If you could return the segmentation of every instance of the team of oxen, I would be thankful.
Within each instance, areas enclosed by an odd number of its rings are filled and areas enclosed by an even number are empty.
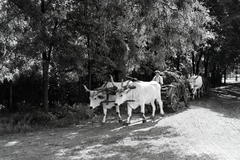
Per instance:
[[[147,82],[145,81],[133,81],[129,80],[120,82],[114,82],[113,78],[114,77],[110,76],[111,81],[106,83],[100,87],[94,90],[90,90],[84,85],[85,90],[90,93],[89,97],[90,101],[90,105],[89,105],[91,109],[95,109],[97,107],[102,105],[103,109],[103,114],[104,114],[102,122],[104,124],[106,121],[107,114],[107,110],[116,107],[116,112],[118,116],[120,122],[122,122],[122,118],[120,112],[120,107],[123,103],[127,104],[127,112],[128,116],[126,122],[123,124],[127,125],[131,123],[130,122],[132,115],[132,110],[138,108],[140,105],[140,110],[143,124],[146,122],[145,109],[145,104],[151,104],[152,108],[152,112],[151,119],[154,119],[155,115],[156,108],[156,104],[158,104],[160,111],[160,115],[164,117],[163,103],[161,99],[161,86],[158,82],[154,81]],[[203,92],[204,93],[208,92],[209,88],[208,81],[203,77],[199,75],[194,75],[187,80],[189,85],[188,87],[191,94],[192,99],[203,96]]]

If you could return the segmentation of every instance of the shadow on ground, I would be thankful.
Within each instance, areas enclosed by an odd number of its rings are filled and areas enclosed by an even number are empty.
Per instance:
[[[234,83],[232,84],[227,84],[227,85],[215,88],[212,89],[212,92],[216,95],[222,98],[227,99],[240,100],[240,83]]]
[[[180,136],[175,129],[170,126],[162,127],[155,125],[159,122],[149,122],[145,124],[138,124],[123,128],[121,130],[117,130],[118,127],[107,127],[103,127],[105,131],[109,128],[108,134],[102,135],[103,133],[98,133],[97,137],[93,135],[88,137],[80,143],[71,147],[64,151],[60,149],[55,153],[54,158],[61,159],[82,159],[86,160],[91,159],[98,160],[103,159],[107,160],[124,159],[139,160],[137,159],[166,160],[216,160],[218,159],[211,158],[215,155],[207,155],[203,154],[199,155],[191,154],[193,155],[188,155],[182,154],[183,151],[176,149],[173,150],[173,144],[168,143],[172,138]],[[99,131],[99,129],[93,129],[93,133]],[[167,141],[162,141],[163,139],[167,139]],[[102,137],[99,137],[100,134]],[[81,134],[81,132],[78,133]]]
[[[233,118],[240,119],[239,114],[240,116],[240,83],[232,83],[234,84],[229,84],[225,86],[218,87],[211,90],[211,94],[200,99],[194,100],[196,101],[191,101],[191,105],[195,105],[195,106],[207,108],[215,112],[217,112],[228,118]]]

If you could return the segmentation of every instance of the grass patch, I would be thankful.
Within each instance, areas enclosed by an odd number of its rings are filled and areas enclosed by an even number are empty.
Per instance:
[[[93,115],[92,110],[90,110],[88,106],[85,104],[75,104],[71,106],[65,104],[63,105],[58,105],[54,108],[49,111],[51,112],[46,113],[40,110],[36,111],[28,112],[21,112],[12,114],[8,114],[0,115],[0,135],[18,133],[23,133],[36,131],[45,129],[63,127],[67,127],[74,124],[78,124],[82,121],[92,117]]]

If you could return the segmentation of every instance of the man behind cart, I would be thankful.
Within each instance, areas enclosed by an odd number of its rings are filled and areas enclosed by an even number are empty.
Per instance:
[[[157,81],[162,87],[163,83],[163,76],[162,78],[163,74],[163,73],[158,70],[157,70],[153,73],[155,73],[155,75],[152,80],[153,81]]]

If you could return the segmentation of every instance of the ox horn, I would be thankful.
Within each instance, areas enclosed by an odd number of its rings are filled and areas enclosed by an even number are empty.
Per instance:
[[[85,87],[86,92],[90,92],[90,91],[83,83],[84,89]]]
[[[121,88],[123,88],[123,80],[122,78],[121,84]]]
[[[118,88],[114,82],[112,75],[110,75],[110,77],[112,85]]]
[[[129,84],[131,81],[129,79],[127,83],[127,87],[128,89]]]
[[[106,81],[103,85],[96,89],[96,90],[101,92],[102,91],[106,89],[107,82]]]

